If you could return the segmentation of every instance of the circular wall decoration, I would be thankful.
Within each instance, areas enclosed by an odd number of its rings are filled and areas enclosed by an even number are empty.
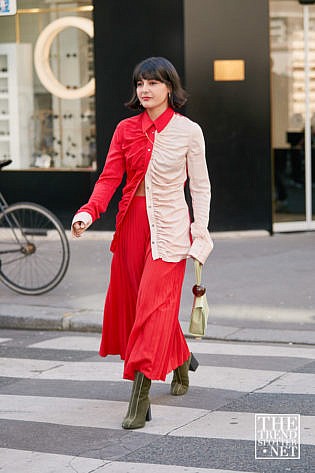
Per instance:
[[[58,34],[63,30],[69,27],[76,27],[88,34],[91,39],[94,34],[93,21],[83,17],[68,16],[56,20],[50,23],[40,34],[35,45],[34,56],[34,65],[39,78],[44,86],[54,95],[64,99],[77,99],[93,95],[95,92],[95,79],[93,78],[86,84],[78,89],[70,90],[60,82],[56,78],[51,68],[49,60],[50,49],[53,41]]]

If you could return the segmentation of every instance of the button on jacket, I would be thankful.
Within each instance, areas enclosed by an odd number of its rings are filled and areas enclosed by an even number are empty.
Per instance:
[[[204,139],[201,129],[198,124],[169,108],[153,122],[146,111],[134,117],[123,120],[118,125],[114,133],[104,168],[95,186],[92,194],[87,204],[81,207],[72,222],[81,220],[88,225],[100,217],[101,213],[106,211],[108,204],[126,172],[126,181],[116,220],[116,231],[110,250],[115,251],[122,223],[132,199],[141,181],[145,179],[146,208],[150,227],[152,256],[154,260],[160,258],[165,261],[176,262],[191,256],[204,263],[214,245],[207,230],[210,208],[210,185],[206,163]],[[194,216],[194,220],[191,224],[187,203],[185,199],[184,187],[188,175]]]

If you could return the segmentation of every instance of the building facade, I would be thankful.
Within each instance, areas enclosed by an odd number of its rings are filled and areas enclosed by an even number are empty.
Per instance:
[[[305,121],[315,113],[315,89],[312,65],[315,60],[315,6],[303,6],[296,0],[164,0],[153,3],[142,0],[135,3],[129,0],[59,1],[17,0],[17,15],[0,17],[0,159],[12,158],[13,164],[0,173],[0,187],[9,202],[21,200],[35,201],[49,207],[68,227],[75,210],[87,200],[105,161],[111,137],[117,122],[132,114],[123,106],[131,94],[131,76],[134,65],[148,56],[164,56],[171,60],[179,71],[190,97],[183,113],[201,125],[205,135],[208,166],[212,184],[212,203],[210,219],[210,231],[242,230],[282,230],[315,228],[313,212],[314,188],[312,184],[312,139],[309,147],[304,137]],[[105,216],[95,225],[95,229],[113,230],[116,211],[121,189],[118,189]],[[51,41],[49,57],[42,61],[38,44],[53,22],[56,34]],[[58,84],[52,78],[46,83],[40,71],[48,65]],[[82,97],[68,98],[81,92],[85,83],[91,86]],[[78,26],[68,17],[89,20]],[[57,32],[60,18],[64,20],[64,28]],[[95,76],[95,94],[90,90]],[[94,34],[88,29],[94,24]],[[309,91],[305,93],[308,77]]]

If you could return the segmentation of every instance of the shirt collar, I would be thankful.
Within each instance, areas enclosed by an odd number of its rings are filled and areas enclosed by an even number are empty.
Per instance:
[[[142,128],[144,133],[150,128],[153,126],[155,127],[158,133],[160,133],[167,125],[169,123],[175,112],[174,111],[171,107],[168,107],[157,119],[153,121],[149,116],[146,110],[143,114],[142,124]]]

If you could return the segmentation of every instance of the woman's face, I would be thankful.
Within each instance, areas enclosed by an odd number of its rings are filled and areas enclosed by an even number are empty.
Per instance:
[[[168,106],[168,95],[170,90],[168,86],[164,83],[155,79],[140,79],[137,83],[137,95],[141,105],[145,108],[148,112],[157,116],[165,110]]]

